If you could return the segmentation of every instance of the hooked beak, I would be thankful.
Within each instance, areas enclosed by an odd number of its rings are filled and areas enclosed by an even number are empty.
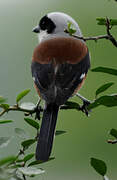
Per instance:
[[[40,32],[40,28],[39,25],[35,27],[31,30],[33,31],[31,32],[38,33]]]

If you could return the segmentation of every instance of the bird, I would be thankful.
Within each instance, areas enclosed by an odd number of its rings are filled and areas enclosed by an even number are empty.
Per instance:
[[[36,89],[38,94],[45,102],[42,120],[39,135],[37,142],[35,157],[36,157],[36,160],[44,161],[48,161],[49,157],[50,157],[53,145],[55,131],[57,120],[58,112],[61,106],[66,103],[68,99],[74,95],[82,86],[86,78],[87,73],[90,67],[90,60],[89,51],[87,46],[85,42],[81,39],[76,38],[65,32],[68,27],[69,21],[73,25],[76,31],[74,35],[82,37],[82,33],[76,21],[69,15],[62,12],[50,12],[42,17],[36,27],[34,27],[32,31],[37,34],[38,38],[38,43],[33,52],[32,59],[31,67],[32,77],[34,81],[34,85]]]

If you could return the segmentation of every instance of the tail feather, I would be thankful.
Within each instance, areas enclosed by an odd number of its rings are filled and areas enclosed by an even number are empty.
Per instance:
[[[57,117],[59,108],[60,107],[55,104],[49,104],[44,111],[42,121],[39,137],[37,144],[36,151],[36,158],[37,160],[46,161],[48,160],[51,153],[53,142],[54,134],[56,125]]]

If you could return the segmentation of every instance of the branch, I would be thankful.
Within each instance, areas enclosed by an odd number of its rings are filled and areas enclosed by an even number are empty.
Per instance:
[[[0,112],[0,117],[7,112],[8,113],[10,111],[21,111],[25,113],[27,113],[27,115],[31,115],[37,112],[37,106],[34,107],[36,108],[29,110],[31,109],[27,109],[21,108],[21,107],[17,105],[12,105],[14,106],[9,106],[9,108],[7,109],[2,109],[4,110]],[[40,111],[43,111],[42,107],[41,109],[40,107]]]
[[[110,21],[107,17],[106,19],[106,30],[107,34],[103,35],[95,36],[88,37],[78,36],[70,33],[68,29],[64,29],[66,30],[64,32],[68,33],[73,37],[77,38],[78,39],[84,40],[85,41],[92,40],[96,41],[100,39],[105,39],[110,40],[115,47],[117,47],[117,42],[115,38],[114,38],[110,32],[110,31],[112,27],[110,24]]]
[[[23,179],[26,180],[26,177],[23,173]]]
[[[86,41],[89,40],[95,40],[96,41],[100,39],[108,39],[108,35],[103,35],[95,36],[87,37],[83,37],[75,35],[71,35],[71,36],[76,38],[79,39]],[[65,30],[66,33],[69,33],[68,30]]]
[[[12,105],[7,108],[6,109],[1,106],[0,107],[4,109],[0,112],[0,117],[6,113],[8,113],[10,111],[19,111],[24,112],[26,116],[32,115],[32,114],[36,113],[36,117],[37,118],[39,119],[39,117],[37,117],[37,114],[38,116],[39,112],[43,112],[43,109],[40,105],[40,100],[35,106],[33,109],[23,108],[17,104],[13,105]],[[70,101],[67,101],[65,104],[60,106],[60,110],[77,109],[75,110],[80,111],[85,112],[83,111],[82,111],[81,107],[83,107],[78,104],[78,103]]]

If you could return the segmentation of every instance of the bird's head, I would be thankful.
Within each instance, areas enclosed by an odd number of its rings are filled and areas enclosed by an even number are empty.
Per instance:
[[[79,36],[82,36],[82,34],[80,30],[78,25],[74,19],[68,15],[64,13],[58,12],[51,12],[53,13],[49,13],[43,17],[42,17],[37,26],[33,28],[33,32],[37,33],[38,35],[39,42],[40,42],[48,38],[59,36],[62,37],[60,36],[66,37],[70,35],[64,32],[67,27],[68,27],[68,23],[71,22],[76,30],[76,33],[75,34]]]

